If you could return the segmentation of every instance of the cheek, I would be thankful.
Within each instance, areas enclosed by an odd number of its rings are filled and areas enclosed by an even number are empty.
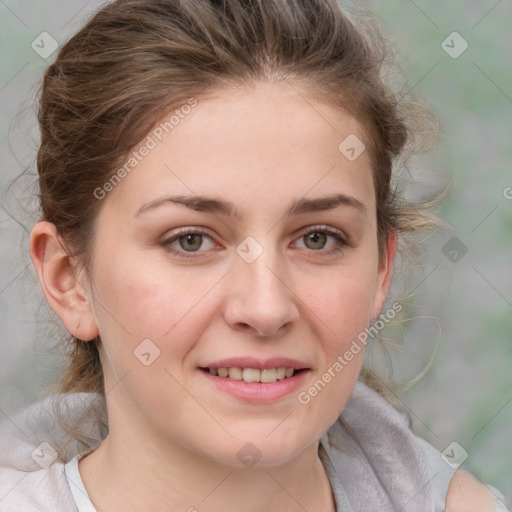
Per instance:
[[[361,335],[368,326],[375,288],[375,273],[368,267],[351,268],[340,272],[337,278],[325,282],[323,287],[319,287],[315,293],[309,293],[308,304],[319,330],[316,337],[322,345],[321,350],[321,362],[319,366],[317,379],[309,388],[304,390],[306,406],[326,416],[330,415],[330,420],[334,421],[350,395],[359,375],[365,352],[365,344],[361,342]]]
[[[363,330],[369,325],[369,319],[375,291],[375,274],[369,269],[354,270],[344,269],[339,271],[338,275],[331,275],[320,284],[317,280],[314,289],[309,282],[307,298],[304,302],[317,319],[316,323],[321,331],[318,338],[324,340],[329,350],[341,350],[355,338]]]
[[[319,435],[334,422],[347,402],[358,378],[364,358],[365,346],[358,338],[368,325],[373,296],[372,293],[374,284],[368,272],[349,272],[340,274],[338,279],[332,279],[316,292],[309,294],[307,304],[312,324],[316,325],[318,330],[315,334],[317,341],[318,366],[314,378],[300,392],[298,399],[305,416],[318,418],[313,426],[318,429]]]
[[[157,433],[164,433],[190,450],[197,451],[198,446],[207,445],[210,441],[204,438],[204,425],[208,425],[212,438],[222,440],[225,433],[214,421],[211,425],[200,401],[192,398],[186,383],[186,364],[188,352],[192,349],[204,330],[209,325],[208,292],[220,279],[205,275],[201,280],[198,275],[191,279],[193,272],[182,273],[163,268],[139,265],[136,273],[129,264],[118,264],[103,268],[104,279],[99,286],[109,313],[101,308],[99,312],[105,337],[102,359],[106,387],[109,391],[110,414],[117,419],[129,415],[134,424],[142,424],[149,431],[154,428]],[[149,353],[152,362],[147,366],[134,355],[134,351],[141,356],[143,352],[138,349],[144,339],[150,339],[160,351],[154,360],[154,348],[146,343],[144,351]],[[209,452],[214,453],[218,446],[210,447]],[[231,448],[231,438],[225,442]]]
[[[190,269],[181,272],[160,261],[156,263],[148,258],[145,262],[142,257],[127,257],[128,251],[115,250],[107,251],[110,258],[102,257],[98,252],[98,264],[95,271],[95,288],[98,299],[95,306],[101,338],[107,340],[116,340],[116,347],[121,342],[124,350],[131,353],[144,339],[151,339],[163,352],[175,355],[190,348],[187,340],[196,340],[212,312],[206,309],[209,303],[208,297],[219,281],[219,274],[210,270]]]
[[[219,279],[206,274],[196,276],[191,272],[178,272],[162,265],[154,265],[151,261],[127,257],[127,252],[113,250],[108,252],[111,257],[102,259],[99,251],[95,273],[95,288],[97,296],[95,307],[103,348],[103,365],[109,389],[122,380],[122,388],[144,409],[148,417],[156,411],[164,411],[172,404],[173,417],[177,419],[197,412],[193,401],[188,400],[178,382],[183,381],[182,363],[208,323],[206,300],[202,300]],[[166,389],[168,393],[155,394],[154,389]],[[144,363],[143,354],[150,354]],[[169,395],[174,396],[173,400],[169,401]]]

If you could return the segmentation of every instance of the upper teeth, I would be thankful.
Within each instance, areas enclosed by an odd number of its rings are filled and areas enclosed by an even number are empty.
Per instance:
[[[271,383],[290,377],[294,374],[294,368],[279,367],[279,368],[260,369],[233,367],[227,368],[209,369],[209,372],[213,375],[221,377],[228,377],[234,380],[243,380],[249,383],[256,382]]]

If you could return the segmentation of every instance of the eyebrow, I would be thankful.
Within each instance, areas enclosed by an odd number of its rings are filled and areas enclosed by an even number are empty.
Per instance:
[[[243,218],[244,212],[237,207],[232,203],[213,197],[199,196],[195,195],[193,196],[175,196],[158,199],[150,202],[140,207],[137,212],[136,216],[155,209],[165,204],[170,203],[183,205],[196,211],[213,213],[232,217],[238,219]],[[326,211],[335,209],[341,207],[350,207],[364,214],[366,213],[366,206],[360,201],[354,197],[344,194],[334,194],[328,196],[316,198],[302,198],[292,201],[285,214],[286,217],[319,211]]]

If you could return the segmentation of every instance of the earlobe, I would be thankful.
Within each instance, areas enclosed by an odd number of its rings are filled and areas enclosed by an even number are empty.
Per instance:
[[[398,238],[398,234],[395,232],[390,232],[388,237],[384,254],[379,262],[379,266],[375,293],[372,310],[370,317],[371,322],[375,321],[380,314],[383,306],[388,294],[392,278],[394,262],[397,248]]]
[[[38,276],[46,300],[71,334],[77,338],[86,341],[96,338],[99,334],[94,318],[91,297],[80,282],[76,273],[76,269],[54,224],[46,221],[41,221],[34,226],[30,239],[30,250],[31,258]]]

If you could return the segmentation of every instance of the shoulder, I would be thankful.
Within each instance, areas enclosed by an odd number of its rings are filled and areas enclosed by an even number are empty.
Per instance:
[[[22,471],[8,467],[0,467],[0,512],[18,512],[22,510],[37,512],[52,512],[77,511],[64,471],[64,462],[54,462],[51,466],[32,471]]]
[[[451,480],[446,500],[446,512],[500,512],[495,500],[489,489],[470,474],[462,470],[458,470]]]

